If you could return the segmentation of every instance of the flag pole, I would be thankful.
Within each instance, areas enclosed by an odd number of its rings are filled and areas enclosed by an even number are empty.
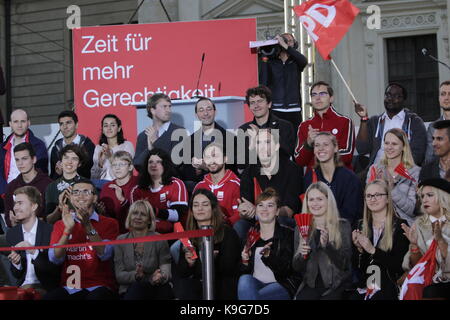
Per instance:
[[[344,78],[339,69],[335,63],[333,59],[330,55],[331,61],[332,63],[340,77],[344,83],[348,91],[352,97],[354,102],[357,103],[357,100],[354,95],[352,91]]]

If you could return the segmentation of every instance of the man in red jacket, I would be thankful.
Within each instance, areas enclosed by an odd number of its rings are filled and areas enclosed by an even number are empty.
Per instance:
[[[206,189],[212,191],[217,198],[225,217],[225,221],[232,226],[240,218],[238,210],[238,200],[240,197],[240,179],[234,174],[232,170],[224,168],[227,158],[223,152],[223,146],[216,143],[210,143],[205,149],[203,153],[203,158],[208,169],[209,173],[195,186],[194,191],[198,189]]]
[[[112,267],[113,245],[104,246],[85,246],[69,248],[49,248],[49,259],[53,264],[63,265],[61,277],[62,287],[48,293],[44,298],[50,300],[100,300],[117,298],[115,278]],[[56,221],[51,237],[50,245],[60,245],[91,242],[98,242],[116,239],[119,232],[117,220],[100,215],[94,210],[94,204],[97,200],[96,188],[90,180],[82,179],[73,184],[71,193],[70,201],[74,208],[74,212],[70,212],[67,205],[63,205],[62,220]]]
[[[325,131],[329,131],[337,138],[341,159],[346,167],[352,169],[352,161],[355,145],[355,139],[354,126],[351,119],[338,113],[335,109],[333,105],[334,98],[333,94],[333,90],[327,82],[320,81],[313,84],[310,91],[311,99],[314,111],[314,116],[300,124],[297,134],[298,138],[294,156],[297,164],[301,166],[307,166],[312,167],[314,164],[313,141],[318,132]]]

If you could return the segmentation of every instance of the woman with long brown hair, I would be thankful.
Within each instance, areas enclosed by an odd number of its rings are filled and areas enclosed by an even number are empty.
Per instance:
[[[240,250],[240,240],[235,230],[224,223],[223,214],[217,199],[211,191],[204,189],[198,189],[193,194],[189,206],[189,212],[186,224],[186,230],[198,230],[202,226],[211,226],[214,231],[214,274],[215,278],[214,287],[214,299],[236,299],[237,287],[237,283],[239,274]],[[202,299],[202,263],[200,260],[201,238],[193,238],[191,241],[198,257],[194,260],[192,251],[182,245],[180,248],[178,264],[176,264],[178,273],[181,278],[179,285],[176,291],[181,299]]]

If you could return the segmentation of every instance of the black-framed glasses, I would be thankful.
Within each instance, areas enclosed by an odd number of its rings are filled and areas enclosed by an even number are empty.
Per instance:
[[[369,201],[373,199],[377,200],[377,201],[381,199],[383,195],[384,196],[385,196],[388,194],[386,193],[377,193],[373,194],[366,194],[365,197],[367,201]]]

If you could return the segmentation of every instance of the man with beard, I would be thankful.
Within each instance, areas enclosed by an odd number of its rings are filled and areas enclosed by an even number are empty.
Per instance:
[[[144,162],[148,151],[157,148],[164,150],[171,156],[172,149],[181,141],[171,138],[174,131],[183,128],[171,122],[172,108],[171,99],[166,94],[158,93],[150,97],[147,103],[147,116],[153,120],[152,125],[148,127],[138,135],[136,146],[136,151],[133,163],[134,167],[139,171],[142,169],[146,170],[146,164]]]
[[[11,113],[11,119],[9,123],[12,133],[7,137],[5,142],[0,147],[0,194],[4,194],[6,188],[6,184],[17,178],[20,173],[16,163],[13,151],[15,146],[23,142],[30,142],[35,151],[37,160],[35,166],[43,172],[48,174],[48,153],[44,142],[36,137],[30,129],[30,120],[27,113],[21,109],[17,109]]]
[[[85,150],[87,156],[85,165],[81,168],[79,170],[80,175],[86,178],[91,178],[91,169],[93,165],[93,156],[95,148],[94,144],[90,139],[90,138],[77,133],[78,119],[76,113],[70,110],[64,110],[58,116],[58,120],[60,131],[63,136],[63,138],[57,140],[51,151],[51,179],[58,179],[62,174],[62,168],[61,159],[59,156],[60,151],[68,144],[76,144]]]
[[[203,158],[209,172],[210,173],[204,176],[204,180],[198,183],[194,188],[194,192],[198,189],[206,189],[211,191],[216,196],[224,214],[225,222],[232,226],[239,219],[238,204],[238,200],[240,197],[240,179],[229,169],[225,169],[225,164],[227,160],[227,156],[224,155],[222,145],[215,143],[211,143],[204,149]]]
[[[436,159],[437,155],[433,151],[433,134],[436,129],[432,126],[436,121],[445,120],[450,120],[450,81],[448,80],[440,83],[439,94],[439,103],[443,113],[440,118],[433,122],[429,124],[427,131],[427,147],[425,159],[425,163],[429,163]]]
[[[189,187],[189,182],[197,183],[203,179],[204,175],[208,172],[208,168],[202,158],[202,155],[206,147],[211,143],[215,142],[225,147],[223,150],[233,164],[229,168],[236,172],[234,163],[235,157],[234,147],[235,145],[235,136],[230,132],[221,127],[215,120],[216,112],[217,112],[215,104],[209,98],[201,97],[197,102],[195,106],[195,112],[198,119],[201,123],[201,128],[196,131],[191,135],[189,140],[190,144],[189,148],[184,149],[183,151],[190,150],[191,156],[191,162],[183,165],[183,179],[186,183],[188,190],[193,189]],[[230,147],[233,142],[233,148],[226,154],[226,146],[229,145]]]
[[[369,154],[369,166],[373,164],[378,164],[384,152],[384,144],[382,143],[385,132],[393,128],[400,128],[407,134],[410,144],[415,164],[421,166],[425,156],[427,142],[425,125],[422,119],[416,114],[405,108],[405,102],[407,98],[407,91],[403,86],[397,83],[390,83],[385,90],[384,105],[386,110],[383,114],[372,116],[369,120],[368,115],[367,107],[361,104],[355,103],[355,111],[361,119],[359,131],[356,140],[356,149],[360,155]]]

